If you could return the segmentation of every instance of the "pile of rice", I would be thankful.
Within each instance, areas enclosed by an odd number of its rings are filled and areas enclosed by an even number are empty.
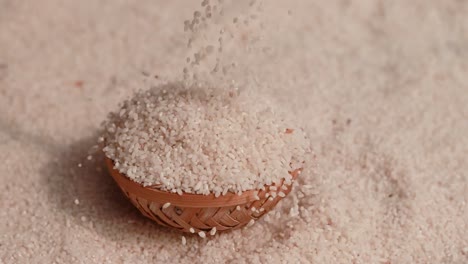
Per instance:
[[[174,83],[139,92],[131,99],[124,102],[120,110],[110,114],[109,119],[105,124],[105,142],[104,153],[115,162],[115,168],[133,180],[146,186],[157,185],[163,190],[181,194],[185,192],[207,195],[213,193],[217,196],[232,192],[239,194],[246,190],[263,189],[265,185],[279,182],[284,179],[287,183],[292,180],[289,172],[302,167],[308,147],[307,138],[303,131],[295,126],[295,122],[286,122],[265,97],[249,91],[226,90],[200,86],[188,88],[182,84]]]

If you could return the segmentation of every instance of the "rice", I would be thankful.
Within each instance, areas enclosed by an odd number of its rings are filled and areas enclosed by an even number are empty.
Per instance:
[[[200,231],[199,233],[198,231],[198,235],[202,238],[206,238],[206,235],[204,231]]]
[[[260,198],[258,194],[258,192],[257,190],[254,194],[254,199],[256,200],[260,200]]]
[[[303,161],[308,148],[307,138],[303,131],[295,126],[296,122],[286,122],[284,117],[273,109],[278,107],[269,102],[266,97],[249,90],[243,91],[213,88],[209,86],[187,86],[181,83],[172,83],[136,93],[133,98],[124,102],[119,110],[109,115],[109,120],[105,124],[105,144],[104,151],[106,156],[113,160],[116,168],[131,179],[146,186],[158,184],[161,189],[181,195],[185,193],[224,195],[228,192],[239,193],[273,183],[278,184],[284,179],[287,183],[292,180],[289,171],[295,170]],[[294,133],[286,134],[284,130],[294,127]],[[254,197],[259,200],[258,194]]]
[[[217,231],[216,227],[213,227],[211,231],[210,230],[210,235],[213,236],[215,235]]]

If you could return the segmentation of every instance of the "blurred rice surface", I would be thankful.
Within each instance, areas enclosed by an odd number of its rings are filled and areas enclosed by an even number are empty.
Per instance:
[[[198,1],[176,1],[14,0],[0,0],[0,177],[3,187],[0,193],[0,263],[143,263],[148,262],[199,263],[468,263],[468,1],[397,0],[393,1],[322,1],[316,0],[268,1],[268,16],[283,24],[274,34],[278,65],[261,60],[257,63],[275,85],[264,92],[273,95],[284,109],[300,118],[311,137],[316,157],[300,178],[301,187],[292,192],[270,216],[250,228],[205,239],[187,236],[187,245],[182,245],[180,234],[161,228],[142,217],[121,194],[105,171],[102,158],[96,155],[88,162],[88,151],[94,144],[99,124],[116,105],[136,89],[179,76],[185,48],[182,20],[190,17]]]

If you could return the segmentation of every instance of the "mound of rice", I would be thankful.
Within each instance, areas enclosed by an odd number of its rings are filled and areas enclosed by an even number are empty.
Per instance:
[[[246,91],[238,92],[199,86],[188,88],[181,84],[174,83],[139,92],[132,99],[125,101],[119,111],[110,114],[109,119],[105,124],[105,142],[104,153],[115,162],[115,168],[133,180],[146,186],[159,184],[161,189],[181,194],[187,193],[224,195],[228,192],[241,193],[246,190],[261,189],[267,184],[277,183],[283,179],[287,182],[291,181],[290,171],[301,167],[308,148],[306,136],[302,130],[295,127],[295,123],[287,123],[263,96]]]

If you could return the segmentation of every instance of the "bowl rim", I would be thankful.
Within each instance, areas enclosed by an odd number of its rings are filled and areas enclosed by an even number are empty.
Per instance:
[[[179,194],[161,190],[153,186],[145,186],[132,180],[114,168],[114,161],[106,156],[105,159],[109,172],[121,189],[128,195],[132,194],[140,198],[145,200],[162,204],[169,203],[172,205],[182,207],[202,208],[211,207],[224,207],[241,205],[256,201],[260,198],[265,200],[265,196],[269,191],[270,186],[275,186],[279,191],[283,185],[287,187],[287,189],[282,191],[287,194],[291,191],[292,185],[302,170],[302,168],[289,172],[292,176],[291,184],[285,184],[283,179],[279,184],[265,185],[265,190],[251,190],[245,191],[240,195],[230,192],[217,197],[212,193],[208,195],[187,193]]]

